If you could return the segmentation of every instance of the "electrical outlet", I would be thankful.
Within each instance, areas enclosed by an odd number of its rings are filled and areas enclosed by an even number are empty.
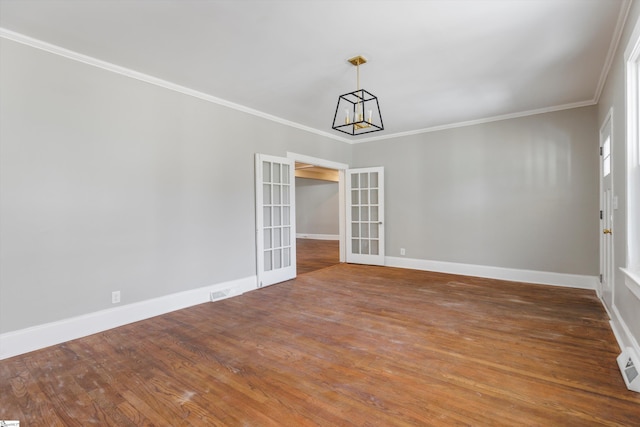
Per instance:
[[[405,256],[403,255],[407,255],[406,254],[405,248],[401,248],[400,251],[400,255]]]
[[[120,303],[121,299],[120,291],[115,291],[113,292],[112,293],[112,303],[115,304]]]

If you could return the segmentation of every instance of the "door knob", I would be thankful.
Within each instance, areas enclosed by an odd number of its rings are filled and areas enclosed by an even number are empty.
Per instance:
[[[604,229],[603,232],[603,234],[612,234],[612,230],[610,229]]]

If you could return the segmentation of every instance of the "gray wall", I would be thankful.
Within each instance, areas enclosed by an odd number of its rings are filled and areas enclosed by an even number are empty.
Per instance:
[[[387,255],[398,256],[400,246],[413,258],[587,275],[598,275],[598,118],[595,106],[369,143],[351,145],[324,138],[9,41],[0,38],[0,154],[0,334],[112,307],[110,300],[112,290],[121,290],[123,304],[255,275],[254,152],[283,156],[289,151],[357,166],[385,166]]]
[[[338,182],[333,182],[313,179],[301,178],[296,178],[296,220],[297,234],[335,235],[339,235],[339,211]]]
[[[624,54],[635,24],[640,17],[640,1],[632,3],[623,34],[598,105],[598,122],[601,126],[609,110],[613,108],[612,135],[613,146],[612,151],[613,164],[612,169],[614,195],[618,195],[619,207],[614,212],[613,229],[614,246],[615,278],[612,288],[603,290],[603,299],[617,326],[618,330],[622,330],[620,322],[624,322],[636,341],[640,343],[640,300],[633,295],[624,283],[624,274],[618,269],[626,265],[627,247],[627,240],[626,211],[627,207],[626,192],[626,124]],[[630,341],[624,344],[630,346]]]
[[[111,291],[120,290],[125,304],[255,275],[254,160],[255,152],[284,156],[288,150],[343,163],[350,162],[350,146],[338,142],[35,49],[1,38],[0,87],[0,244],[0,332],[12,331],[112,307]]]
[[[410,258],[583,275],[598,275],[598,130],[595,106],[501,121],[394,139],[354,145],[354,166],[385,166],[387,256],[400,256],[400,248],[406,248],[406,256]]]

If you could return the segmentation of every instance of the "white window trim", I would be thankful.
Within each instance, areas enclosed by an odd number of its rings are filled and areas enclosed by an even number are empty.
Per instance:
[[[626,173],[627,191],[627,253],[626,268],[621,269],[625,274],[625,284],[640,300],[640,168],[640,39],[640,18],[635,26],[624,54],[625,65],[627,130],[626,136],[627,154],[627,169]]]

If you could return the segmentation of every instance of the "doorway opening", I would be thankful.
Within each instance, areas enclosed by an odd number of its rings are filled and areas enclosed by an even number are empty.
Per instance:
[[[345,261],[346,257],[345,228],[345,204],[344,183],[345,175],[348,165],[319,158],[288,152],[287,158],[294,160],[296,165],[296,195],[301,197],[297,201],[298,207],[296,211],[297,231],[298,252],[301,257],[297,262],[299,273],[311,271]]]
[[[297,273],[302,274],[328,267],[340,263],[340,239],[339,170],[323,167],[303,162],[295,161],[296,220],[297,233],[296,237],[297,257]]]
[[[384,218],[384,167],[374,167],[349,169],[349,165],[289,152],[285,158],[256,153],[256,273],[258,287],[266,286],[288,280],[296,277],[297,232],[296,228],[295,163],[305,163],[301,169],[319,168],[332,170],[338,174],[338,197],[339,261],[360,264],[385,265]]]

